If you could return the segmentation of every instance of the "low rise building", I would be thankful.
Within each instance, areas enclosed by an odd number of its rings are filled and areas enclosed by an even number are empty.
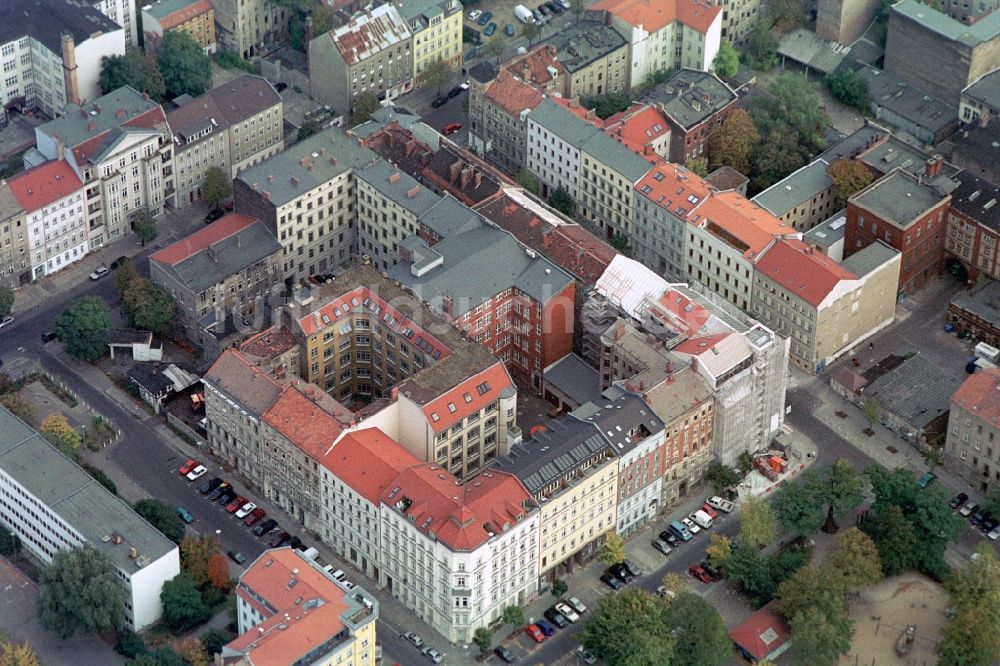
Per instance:
[[[716,126],[720,125],[734,108],[738,95],[714,74],[690,69],[683,69],[645,95],[642,99],[660,110],[666,118],[671,132],[669,161],[683,164],[693,159],[705,156],[709,134]]]
[[[996,69],[975,80],[962,90],[958,118],[963,124],[978,123],[982,117],[987,123],[991,118],[1000,116],[1000,69]]]
[[[948,430],[943,451],[943,463],[947,469],[980,493],[988,493],[1000,485],[1000,405],[995,398],[1000,386],[1000,368],[985,368],[979,370],[965,380],[951,398]]]
[[[828,173],[829,164],[819,157],[755,196],[752,200],[792,228],[798,231],[806,232],[828,218],[835,212],[837,203],[833,191],[833,185]]]
[[[966,334],[973,339],[995,347],[1000,346],[1000,282],[991,279],[985,280],[968,291],[961,291],[954,296],[949,303],[947,314],[947,321],[954,326],[957,332]]]
[[[961,185],[952,192],[952,199],[948,211],[944,247],[945,254],[950,262],[959,261],[968,281],[973,282],[983,275],[993,279],[1000,277],[1000,210],[994,209],[1000,198],[1000,187],[988,181],[963,174],[959,177]]]
[[[217,49],[215,26],[215,12],[210,0],[158,0],[153,3],[142,7],[142,25],[144,33],[144,51],[156,51],[159,42],[167,32],[177,31],[189,34],[207,54],[214,54]]]
[[[84,184],[65,160],[49,161],[20,173],[10,179],[8,185],[19,207],[23,212],[27,230],[27,246],[32,280],[40,279],[84,258],[90,250],[84,199]]]
[[[404,21],[408,24],[413,43],[412,70],[413,81],[421,81],[424,69],[432,63],[439,60],[445,63],[452,69],[457,69],[462,63],[463,5],[457,0],[402,0],[395,5]]]
[[[291,11],[285,6],[272,0],[210,0],[214,9],[217,29],[217,40],[221,49],[234,52],[246,59],[267,53],[276,44],[286,41]]]
[[[843,260],[844,250],[844,241],[846,233],[846,209],[842,209],[801,236],[804,243],[839,263]]]
[[[314,99],[333,107],[337,115],[353,114],[355,101],[361,95],[369,94],[381,100],[389,101],[410,90],[413,86],[414,68],[413,35],[406,20],[393,4],[385,4],[354,15],[348,23],[312,39],[308,48],[310,86]]]
[[[43,564],[49,564],[58,551],[80,548],[94,548],[109,558],[124,592],[123,622],[128,629],[140,631],[158,621],[162,614],[161,592],[164,584],[180,573],[179,548],[144,520],[124,501],[107,490],[91,476],[5,408],[0,407],[0,523],[19,539],[24,549]]]
[[[0,285],[11,289],[30,283],[32,270],[28,246],[28,233],[25,212],[7,182],[0,182]]]
[[[626,92],[630,89],[629,74],[629,46],[626,40],[613,29],[599,21],[585,19],[571,24],[544,40],[542,44],[553,48],[563,73],[558,90],[564,97],[571,98],[596,96]]]
[[[266,327],[270,322],[270,296],[282,286],[281,254],[283,249],[264,222],[233,212],[211,225],[152,254],[149,259],[151,280],[162,288],[176,304],[180,322],[188,339],[201,347],[207,357],[215,358],[221,350]]]
[[[373,666],[377,663],[376,626],[379,615],[379,602],[360,587],[349,587],[337,580],[296,549],[284,547],[265,551],[240,575],[236,590],[236,613],[239,636],[223,647],[217,662],[226,666],[248,666],[273,663],[341,664],[345,666]]]

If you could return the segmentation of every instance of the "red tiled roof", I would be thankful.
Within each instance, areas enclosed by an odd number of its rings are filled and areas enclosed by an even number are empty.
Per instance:
[[[728,332],[724,332],[706,336],[689,338],[675,347],[673,351],[678,353],[694,355],[698,356],[709,351],[722,341],[734,333]]]
[[[498,399],[503,391],[514,384],[502,362],[498,360],[492,366],[466,379],[458,385],[422,406],[424,414],[434,433],[440,433],[466,417]],[[405,392],[401,386],[400,394]]]
[[[493,471],[482,473],[462,485],[446,470],[432,462],[410,466],[392,483],[389,491],[382,496],[382,501],[389,506],[396,507],[421,533],[430,534],[454,551],[471,551],[486,542],[494,534],[501,534],[508,527],[527,517],[531,496],[516,477],[505,472]]]
[[[782,222],[771,213],[736,192],[713,193],[688,215],[689,221],[718,235],[718,230],[746,246],[743,250],[744,256],[752,260],[766,248],[774,238],[795,233],[794,229]]]
[[[517,116],[526,109],[534,110],[543,99],[543,93],[533,86],[516,77],[503,68],[486,90],[485,96],[501,107],[509,114]]]
[[[556,48],[551,45],[540,45],[531,51],[505,64],[503,68],[514,75],[533,84],[544,86],[554,80],[553,76],[549,68],[556,69],[556,77],[565,75],[565,66],[559,61]]]
[[[342,425],[338,418],[349,423],[353,418],[353,414],[334,400],[319,387],[296,380],[289,384],[285,385],[280,396],[262,416],[263,420],[284,436],[298,448],[314,459],[321,459],[330,449],[342,431]]]
[[[762,660],[766,658],[788,641],[790,637],[790,630],[785,620],[774,611],[774,600],[753,614],[749,619],[729,632],[730,637],[734,643],[748,652],[756,660]]]
[[[669,133],[669,126],[666,119],[660,111],[652,106],[641,104],[634,104],[631,108],[608,119],[605,123],[607,133],[616,138],[633,151],[642,154],[646,152],[646,147],[654,141]]]
[[[211,10],[212,6],[209,0],[195,0],[194,2],[160,19],[159,22],[163,30],[168,30],[175,27]]]
[[[681,166],[659,160],[653,168],[635,185],[640,194],[656,204],[670,211],[672,215],[684,218],[696,207],[708,198],[713,189],[703,178]]]
[[[241,576],[237,594],[264,615],[266,619],[229,643],[226,648],[247,656],[255,666],[277,666],[297,662],[345,629],[341,618],[348,608],[345,591],[308,561],[289,547],[264,552]],[[246,586],[267,601],[267,608],[242,587]],[[322,602],[307,607],[305,603],[313,600]]]
[[[650,314],[665,322],[678,333],[688,336],[693,336],[709,323],[713,315],[709,310],[696,301],[690,299],[675,289],[669,289],[658,300],[659,309],[651,309]],[[672,317],[664,316],[659,310],[661,309],[670,313]]]
[[[14,195],[24,210],[30,212],[38,210],[81,189],[83,184],[70,165],[64,160],[52,160],[9,178],[8,183]]]
[[[1000,368],[984,368],[977,371],[966,379],[952,397],[952,403],[962,408],[995,427],[1000,427]]]
[[[252,225],[256,220],[252,217],[235,213],[230,213],[212,224],[162,249],[151,255],[150,259],[168,265],[175,265],[200,252],[212,245]]]
[[[705,1],[693,0],[601,0],[589,8],[593,10],[606,10],[633,27],[641,26],[647,32],[654,33],[677,21],[702,33],[707,31],[721,11],[721,7]]]
[[[387,488],[410,466],[421,464],[420,460],[379,429],[375,428],[368,428],[362,430],[346,434],[327,455],[322,458],[323,464],[345,483],[377,507],[382,496],[387,492]]]
[[[755,261],[756,270],[780,285],[788,292],[802,298],[815,307],[819,306],[835,287],[843,280],[857,280],[856,276],[832,259],[798,240],[778,239]]]
[[[287,351],[296,345],[296,341],[292,333],[284,327],[278,326],[272,326],[245,340],[240,346],[240,351],[246,354],[262,358],[272,359]]]

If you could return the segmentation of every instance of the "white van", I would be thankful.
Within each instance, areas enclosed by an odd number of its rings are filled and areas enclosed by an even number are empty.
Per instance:
[[[518,5],[514,8],[514,12],[515,17],[525,24],[534,23],[535,19],[531,11],[523,5]]]
[[[704,511],[700,509],[691,514],[690,517],[694,522],[704,529],[712,528],[713,522],[711,516]]]
[[[302,551],[302,556],[310,560],[314,560],[319,556],[319,551],[314,547],[309,547]]]

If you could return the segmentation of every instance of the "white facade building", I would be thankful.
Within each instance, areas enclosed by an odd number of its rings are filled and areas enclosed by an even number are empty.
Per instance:
[[[588,139],[602,131],[596,127],[585,122],[571,112],[548,99],[544,99],[536,108],[527,115],[527,168],[539,178],[541,186],[540,195],[547,198],[561,186],[575,201],[579,201],[579,187],[578,178],[581,167],[581,149]]]
[[[92,4],[95,9],[123,28],[125,40],[126,49],[130,51],[138,49],[137,24],[135,17],[135,4],[130,0],[95,0]]]
[[[32,280],[51,274],[83,258],[89,251],[88,233],[84,199],[84,184],[66,161],[50,161],[21,173],[10,179],[9,184],[14,195],[24,210],[27,224],[29,253]]]
[[[49,563],[58,551],[87,546],[105,553],[116,568],[125,591],[124,619],[127,627],[139,631],[159,620],[162,614],[160,595],[163,584],[180,573],[178,547],[138,515],[123,501],[109,492],[88,474],[47,442],[42,437],[4,408],[0,407],[0,523],[19,537],[24,547],[43,563]]]

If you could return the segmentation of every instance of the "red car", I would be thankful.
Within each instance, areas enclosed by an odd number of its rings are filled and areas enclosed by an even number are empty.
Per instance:
[[[256,508],[249,514],[245,517],[243,521],[246,526],[252,526],[262,520],[266,515],[266,511],[261,508]]]
[[[226,511],[231,514],[236,512],[238,510],[245,504],[249,501],[242,496],[238,496],[230,502],[226,507]]]
[[[691,565],[688,569],[688,573],[695,578],[703,583],[708,584],[712,583],[713,581],[712,577],[706,572],[704,568],[699,565]]]
[[[199,462],[193,459],[188,459],[178,470],[179,474],[186,475],[199,465]]]
[[[536,643],[540,643],[544,640],[545,636],[541,629],[535,624],[529,624],[524,629],[525,633],[531,637]]]
[[[710,504],[705,503],[701,508],[701,510],[708,514],[713,520],[713,521],[718,518],[718,512],[709,505]]]
[[[443,134],[447,136],[453,134],[457,132],[462,129],[462,124],[457,122],[453,122],[455,123],[450,123],[444,126],[442,129]]]

